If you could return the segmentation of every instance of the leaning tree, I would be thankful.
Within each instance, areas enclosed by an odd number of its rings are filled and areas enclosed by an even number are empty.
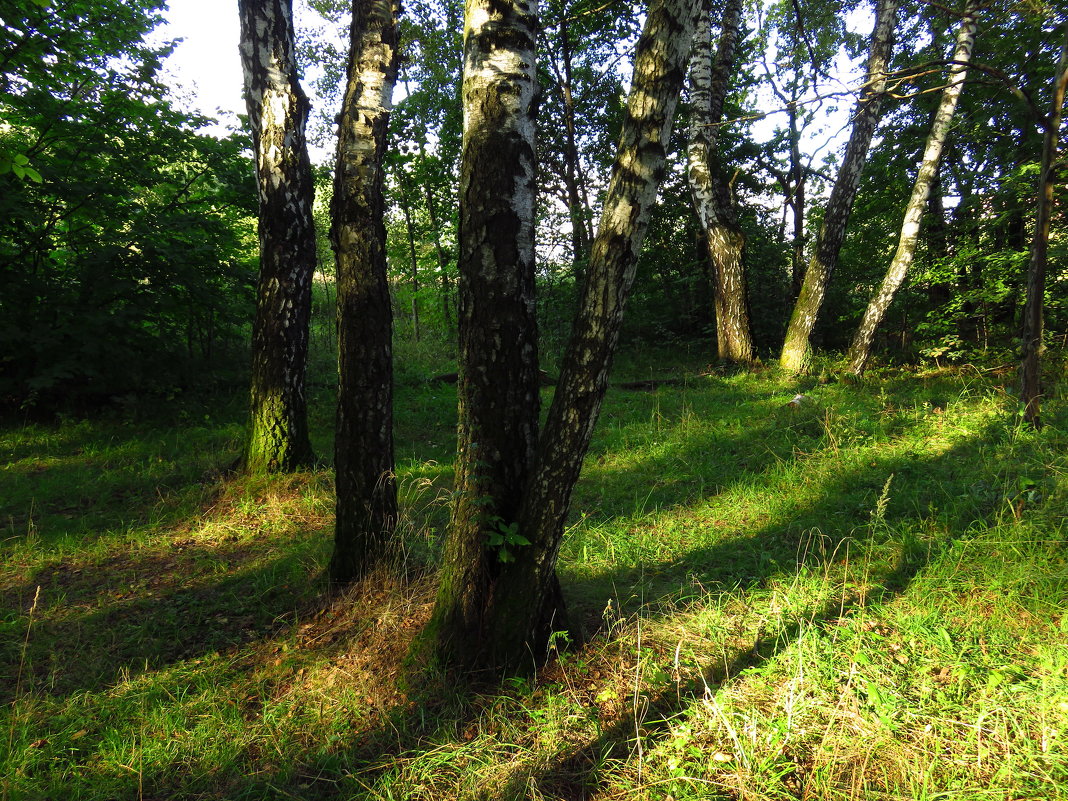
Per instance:
[[[858,376],[862,374],[867,364],[876,332],[909,270],[917,247],[921,221],[930,196],[932,186],[937,176],[942,152],[966,78],[977,31],[976,1],[968,0],[960,22],[947,85],[943,91],[926,144],[910,198],[907,203],[896,252],[881,285],[870,301],[847,354],[847,369]]]
[[[537,436],[538,396],[533,311],[532,134],[529,103],[533,98],[533,12],[531,4],[468,0],[466,24],[464,98],[466,123],[461,192],[460,426],[456,497],[446,541],[440,589],[428,634],[439,657],[470,672],[511,673],[544,661],[554,632],[569,628],[555,567],[571,498],[603,399],[625,305],[656,193],[665,169],[667,144],[688,58],[699,0],[653,0],[639,41],[623,131],[559,381],[543,431]]]
[[[1041,388],[1039,366],[1039,357],[1042,351],[1044,323],[1043,316],[1047,254],[1053,210],[1056,163],[1063,109],[1068,81],[1068,24],[1064,24],[1064,42],[1053,82],[1050,112],[1041,121],[1044,132],[1043,147],[1038,182],[1036,219],[1031,244],[1027,281],[1027,292],[1024,311],[1020,375],[1023,418],[1037,429],[1041,425],[1040,412]]]
[[[871,38],[865,81],[855,108],[851,132],[844,157],[833,186],[815,248],[806,270],[804,280],[790,319],[780,359],[781,368],[790,372],[803,371],[810,360],[810,339],[839,256],[869,147],[880,117],[881,105],[887,83],[887,73],[896,19],[898,0],[878,0],[875,25]]]

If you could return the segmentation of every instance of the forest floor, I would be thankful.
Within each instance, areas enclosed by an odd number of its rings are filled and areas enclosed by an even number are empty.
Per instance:
[[[408,656],[433,601],[433,565],[447,515],[455,434],[455,387],[428,379],[450,365],[407,363],[397,380],[397,454],[407,568],[336,597],[325,594],[322,575],[331,548],[333,500],[329,468],[281,477],[227,477],[241,440],[245,396],[172,399],[161,412],[134,405],[95,418],[0,427],[0,801],[11,799],[627,799],[1067,799],[1068,783],[1068,408],[1063,374],[1045,404],[1047,426],[1037,433],[1019,425],[1010,371],[975,368],[878,372],[859,385],[785,377],[772,370],[717,376],[679,350],[624,353],[615,377],[640,388],[610,390],[576,497],[560,561],[561,580],[587,641],[554,654],[540,674],[489,688],[456,688]],[[315,447],[329,455],[333,414],[329,380],[311,398]]]

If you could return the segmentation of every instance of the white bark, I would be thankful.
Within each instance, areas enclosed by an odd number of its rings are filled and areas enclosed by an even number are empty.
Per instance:
[[[969,1],[958,29],[952,67],[931,128],[911,195],[907,205],[895,255],[879,289],[870,301],[847,355],[847,370],[858,375],[862,374],[867,364],[875,334],[910,267],[915,253],[922,218],[957,104],[966,79],[977,30],[976,4]]]
[[[879,0],[871,42],[865,82],[854,112],[854,121],[844,157],[829,198],[823,225],[789,324],[780,361],[781,368],[790,372],[798,372],[806,368],[810,355],[810,337],[823,302],[844,239],[849,218],[859,185],[869,146],[880,116],[881,102],[885,93],[898,0]]]
[[[745,281],[742,261],[745,239],[736,217],[729,191],[717,169],[717,134],[727,93],[734,52],[739,37],[742,6],[741,0],[728,0],[722,15],[722,30],[714,63],[711,48],[711,3],[705,0],[697,22],[690,65],[691,120],[687,150],[688,178],[696,214],[705,232],[709,258],[712,266],[719,358],[742,363],[752,362],[754,354],[750,334]]]

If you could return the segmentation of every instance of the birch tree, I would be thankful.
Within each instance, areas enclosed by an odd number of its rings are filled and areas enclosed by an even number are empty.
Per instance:
[[[720,359],[741,363],[752,363],[754,354],[750,331],[745,279],[742,261],[745,241],[721,166],[717,162],[717,133],[722,117],[736,46],[740,36],[742,0],[727,0],[723,10],[718,48],[713,62],[711,50],[711,1],[705,0],[696,25],[690,68],[691,119],[687,152],[688,177],[696,213],[705,232],[709,258],[712,266],[718,354]]]
[[[258,181],[260,268],[252,342],[252,370],[249,432],[242,465],[249,471],[290,471],[311,464],[313,456],[308,432],[305,387],[312,277],[317,259],[312,215],[313,183],[304,135],[310,105],[299,83],[294,56],[292,0],[238,0],[241,28],[240,51]]]
[[[905,212],[897,249],[880,287],[869,303],[847,354],[847,370],[860,376],[867,365],[875,335],[896,293],[902,284],[912,263],[917,244],[922,217],[930,195],[932,185],[936,178],[943,148],[967,74],[977,29],[976,12],[977,5],[973,0],[969,0],[959,26],[947,85],[943,91],[925,147],[915,182]]]
[[[1023,324],[1021,368],[1020,366],[1021,398],[1024,420],[1036,428],[1041,426],[1040,410],[1041,390],[1039,357],[1043,346],[1045,278],[1048,245],[1053,208],[1056,163],[1063,108],[1068,80],[1068,24],[1064,24],[1064,42],[1054,78],[1050,112],[1042,121],[1044,136],[1038,184],[1036,221],[1031,243]]]
[[[392,556],[397,507],[392,426],[392,317],[387,273],[383,191],[384,155],[398,61],[397,1],[357,0],[353,3],[346,87],[341,108],[332,203],[331,241],[336,256],[339,383],[335,449],[336,497],[335,545],[330,566],[331,579],[338,584],[358,579]]]
[[[444,549],[440,589],[429,630],[444,661],[475,669],[492,664],[495,601],[509,590],[499,580],[509,552],[508,534],[514,532],[536,442],[539,404],[534,285],[535,128],[532,108],[537,82],[535,67],[536,7],[534,0],[467,0],[464,19],[463,140],[460,166],[458,445],[454,501]]]
[[[879,120],[896,17],[897,0],[878,0],[875,27],[871,37],[865,82],[855,107],[852,127],[844,158],[833,186],[815,249],[807,267],[803,284],[791,316],[780,360],[781,367],[790,372],[803,371],[810,360],[810,338],[834,270],[845,234],[871,140]]]
[[[564,358],[563,367],[529,477],[519,493],[508,497],[488,496],[477,506],[462,496],[454,508],[442,584],[434,619],[439,654],[469,669],[511,673],[544,661],[553,633],[569,628],[555,567],[571,497],[598,415],[618,339],[622,315],[657,190],[665,170],[666,150],[688,58],[699,0],[658,0],[651,5],[638,45],[624,126],[586,276],[582,298]],[[464,308],[468,320],[486,319],[487,307]],[[489,388],[499,397],[508,391],[499,375]],[[500,329],[503,340],[516,332]],[[473,435],[461,427],[462,439]],[[461,450],[461,458],[469,462],[470,455]]]

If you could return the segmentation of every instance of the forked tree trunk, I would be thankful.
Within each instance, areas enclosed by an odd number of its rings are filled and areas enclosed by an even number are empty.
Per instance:
[[[866,368],[877,329],[882,322],[895,295],[905,279],[914,257],[922,219],[932,185],[936,177],[944,143],[948,134],[957,103],[966,79],[977,28],[975,1],[969,1],[959,26],[948,84],[944,90],[934,119],[911,195],[907,205],[895,255],[879,289],[870,301],[847,355],[847,370],[859,376]]]
[[[512,589],[500,580],[509,550],[501,537],[514,530],[536,443],[539,405],[534,287],[535,130],[531,107],[537,84],[535,66],[536,6],[528,0],[467,0],[465,15],[463,97],[464,127],[460,182],[459,269],[459,424],[455,495],[443,556],[440,588],[428,632],[440,660],[471,672],[496,665],[499,600]]]
[[[1037,211],[1034,233],[1032,239],[1022,337],[1022,357],[1020,370],[1021,396],[1024,420],[1036,428],[1041,426],[1040,411],[1041,390],[1039,358],[1042,352],[1044,323],[1043,316],[1046,261],[1054,199],[1055,167],[1066,87],[1068,83],[1068,25],[1066,25],[1064,43],[1054,79],[1050,113],[1043,122],[1045,132],[1037,196]]]
[[[331,579],[340,585],[361,578],[396,555],[394,535],[397,511],[392,424],[392,316],[387,274],[383,189],[383,161],[398,60],[397,23],[399,4],[394,0],[358,0],[353,4],[346,88],[341,111],[333,193],[331,238],[337,265],[339,359],[339,386],[335,444],[336,502],[335,544],[330,566]]]
[[[305,386],[311,300],[311,281],[317,261],[312,208],[314,190],[305,137],[309,104],[299,84],[294,56],[292,0],[238,0],[241,25],[240,53],[258,178],[260,268],[252,342],[252,367],[249,434],[241,464],[248,471],[291,471],[311,464],[313,457],[308,431]]]
[[[712,267],[719,359],[740,363],[751,363],[754,355],[750,331],[745,278],[742,261],[745,241],[717,156],[717,135],[740,31],[742,0],[728,0],[723,10],[720,39],[714,63],[711,54],[711,1],[704,0],[695,31],[690,70],[691,92],[691,119],[688,150],[688,176],[695,210],[705,231],[709,257]]]
[[[795,373],[806,369],[810,358],[810,339],[843,243],[849,218],[859,185],[869,146],[880,117],[881,102],[886,88],[886,71],[890,56],[898,0],[878,0],[875,28],[872,34],[865,83],[855,108],[853,125],[843,161],[832,189],[814,253],[807,268],[804,281],[789,323],[780,362],[783,369]]]
[[[516,561],[502,565],[498,591],[492,599],[492,614],[486,617],[488,641],[494,649],[486,662],[498,670],[511,670],[543,662],[554,632],[568,630],[561,603],[555,568],[571,498],[599,413],[618,339],[625,304],[633,283],[636,266],[657,191],[665,171],[667,146],[689,55],[699,0],[655,0],[650,7],[636,53],[625,121],[579,305],[564,358],[561,373],[538,446],[537,457],[520,513],[518,533],[531,543],[516,548]]]

